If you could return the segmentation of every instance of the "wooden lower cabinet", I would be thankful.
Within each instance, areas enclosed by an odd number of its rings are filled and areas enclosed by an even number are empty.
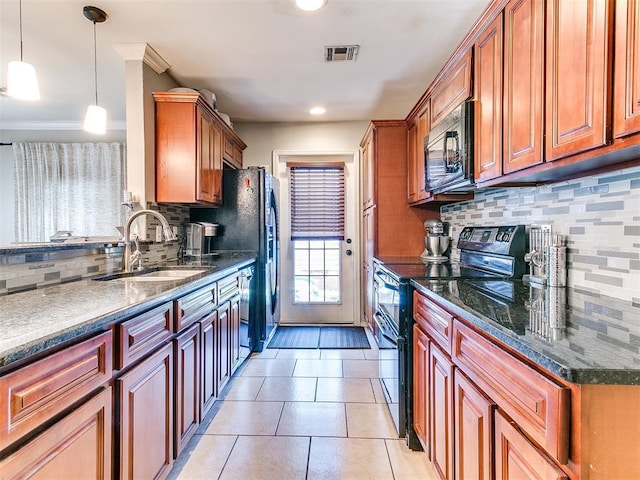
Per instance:
[[[108,387],[99,393],[40,434],[36,438],[14,453],[0,461],[0,475],[2,479],[76,479],[80,480],[91,479],[109,480],[112,476],[112,388]]]
[[[231,377],[231,366],[229,353],[230,349],[229,341],[230,337],[230,322],[231,302],[226,302],[218,307],[217,314],[216,336],[217,378],[218,391],[221,391]]]
[[[501,412],[497,411],[495,417],[495,480],[559,480],[568,478],[565,473],[556,466],[538,449],[523,436],[516,428]]]
[[[430,453],[428,431],[429,433],[429,418],[428,414],[429,410],[429,351],[430,343],[428,337],[414,324],[413,331],[413,372],[414,377],[413,388],[413,426],[416,434],[425,452]]]
[[[174,396],[173,345],[169,343],[116,380],[120,408],[119,441],[120,450],[118,478],[131,480],[146,479],[160,479],[166,477],[170,470],[173,462],[173,430]]]
[[[199,324],[194,324],[174,340],[175,370],[175,418],[174,441],[174,458],[177,458],[195,432],[200,422],[200,356],[201,352],[200,329]]]
[[[493,419],[495,404],[478,389],[460,370],[456,369],[454,375],[453,409],[454,423],[454,443],[455,447],[454,470],[455,478],[459,480],[469,479],[486,480],[493,480]]]
[[[240,357],[240,296],[235,296],[230,300],[229,319],[229,325],[230,329],[229,331],[230,339],[229,343],[230,347],[229,351],[231,372],[232,375],[239,365]]]
[[[213,311],[199,322],[200,333],[201,351],[200,359],[201,361],[201,387],[200,410],[200,418],[204,418],[213,405],[218,395],[217,372],[217,362],[216,358],[217,346],[217,324],[218,315],[217,311]]]
[[[431,342],[429,353],[429,365],[430,401],[429,418],[431,443],[431,460],[435,468],[443,479],[453,480],[453,460],[454,456],[453,431],[453,365],[447,355]]]

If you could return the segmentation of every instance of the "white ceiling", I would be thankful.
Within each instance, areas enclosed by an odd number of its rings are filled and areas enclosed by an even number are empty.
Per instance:
[[[0,128],[23,128],[48,122],[79,124],[87,105],[93,101],[93,26],[82,14],[83,5],[94,5],[106,11],[109,17],[106,22],[97,25],[99,103],[107,108],[110,121],[125,122],[125,94],[124,61],[113,46],[117,44],[147,43],[171,66],[169,73],[184,86],[209,89],[216,94],[220,111],[228,113],[233,121],[337,121],[404,118],[487,4],[489,0],[329,0],[325,8],[317,12],[301,12],[288,0],[22,0],[24,60],[34,65],[38,74],[42,99],[35,103],[18,101],[0,94]],[[18,0],[0,0],[0,87],[5,86],[7,61],[19,59]],[[358,44],[361,49],[356,62],[326,63],[323,58],[323,45]],[[317,104],[325,105],[328,113],[320,118],[310,116],[308,109]]]

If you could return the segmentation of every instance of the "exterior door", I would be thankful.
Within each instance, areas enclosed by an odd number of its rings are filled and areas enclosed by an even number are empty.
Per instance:
[[[358,205],[358,187],[359,169],[357,161],[358,152],[334,154],[288,154],[275,153],[274,158],[274,175],[279,180],[280,218],[281,233],[280,240],[281,271],[280,294],[281,304],[280,325],[329,324],[359,324],[359,307],[356,303],[358,295],[357,279],[355,261],[359,258],[358,243],[359,234],[356,219],[359,212]],[[325,165],[338,162],[344,164],[345,207],[345,233],[344,240],[331,240],[291,241],[291,232],[290,168],[286,167],[288,162],[300,164],[321,164]]]

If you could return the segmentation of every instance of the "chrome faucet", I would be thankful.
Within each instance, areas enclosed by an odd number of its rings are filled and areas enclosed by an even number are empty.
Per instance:
[[[147,214],[155,217],[160,221],[162,228],[163,236],[166,241],[172,241],[177,239],[170,226],[167,220],[163,215],[156,211],[147,209],[143,209],[135,212],[130,216],[125,226],[124,235],[125,246],[123,258],[123,271],[128,272],[132,271],[132,266],[136,261],[140,262],[138,268],[141,269],[141,253],[139,247],[138,236],[134,239],[136,248],[135,252],[131,252],[131,245],[130,232],[131,226],[134,220],[139,217]]]

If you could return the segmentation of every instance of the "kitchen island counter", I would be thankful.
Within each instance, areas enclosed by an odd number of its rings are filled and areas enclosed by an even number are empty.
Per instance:
[[[169,262],[160,266],[172,267],[181,266],[204,270],[204,272],[187,278],[152,282],[132,282],[116,280],[98,281],[87,279],[21,292],[0,297],[0,373],[28,358],[41,352],[107,329],[113,324],[215,281],[255,262],[255,252],[227,252],[223,254],[197,259]]]
[[[640,385],[640,308],[624,301],[576,289],[531,286],[519,280],[484,281],[480,280],[432,281],[414,278],[411,283],[418,291],[444,307],[460,319],[509,347],[527,360],[560,378],[576,384],[603,384]]]

